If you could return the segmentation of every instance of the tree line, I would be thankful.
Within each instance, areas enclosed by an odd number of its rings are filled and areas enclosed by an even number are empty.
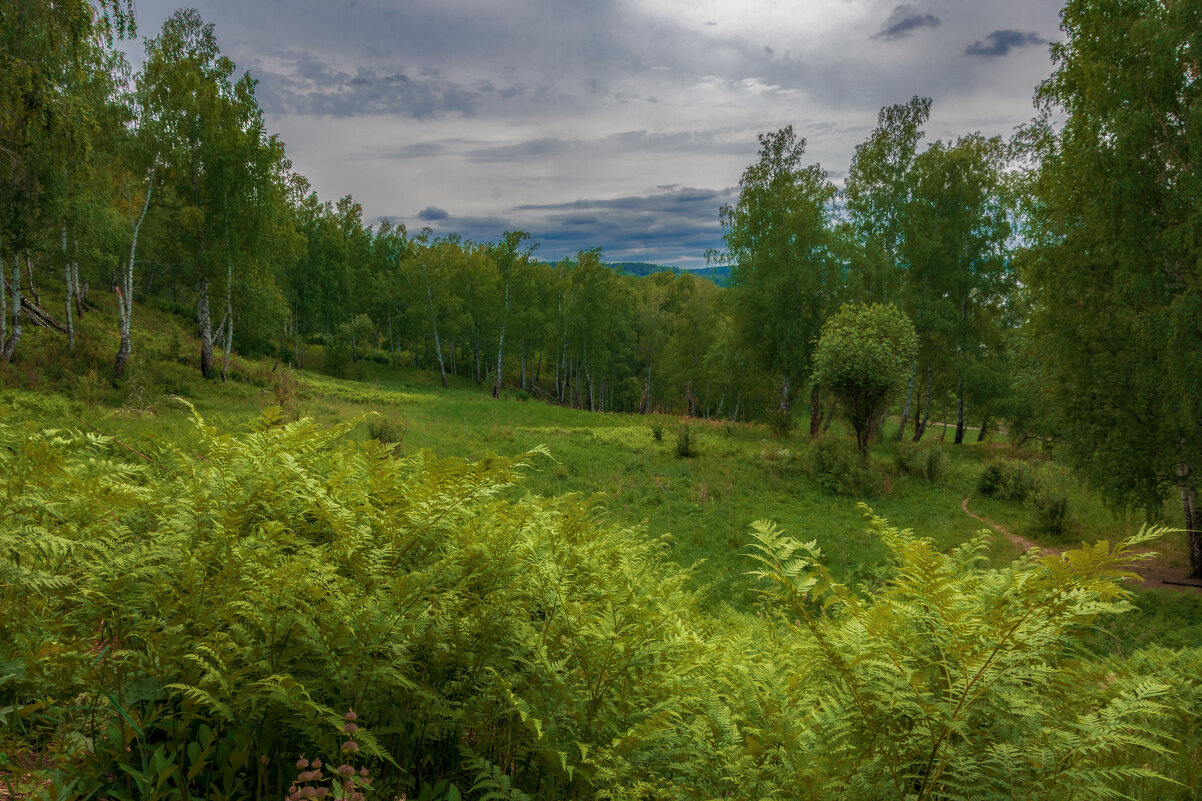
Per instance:
[[[554,402],[597,411],[665,411],[711,418],[766,419],[787,430],[799,397],[807,402],[811,434],[832,418],[837,396],[814,373],[822,326],[845,304],[890,304],[910,319],[916,339],[896,401],[897,429],[874,420],[875,434],[920,439],[934,421],[955,422],[955,443],[1004,424],[1012,435],[1059,442],[1117,506],[1138,506],[1158,516],[1169,490],[1179,494],[1187,530],[1198,530],[1197,473],[1202,466],[1202,344],[1199,239],[1202,223],[1197,30],[1202,30],[1196,4],[1160,4],[1145,0],[1071,0],[1062,12],[1064,40],[1052,47],[1057,70],[1037,90],[1038,117],[1009,140],[972,133],[947,141],[924,140],[932,101],[919,97],[881,110],[874,131],[857,147],[842,187],[806,157],[805,141],[790,127],[760,135],[758,158],[743,172],[738,200],[720,211],[724,237],[709,259],[731,273],[727,289],[682,272],[626,277],[606,267],[597,248],[553,264],[540,261],[531,235],[515,230],[488,244],[366,221],[352,196],[324,202],[289,162],[282,142],[266,130],[253,79],[220,53],[214,31],[194,10],[178,10],[146,44],[144,67],[133,73],[113,39],[133,33],[131,0],[30,0],[0,13],[0,273],[0,362],[15,358],[26,324],[55,329],[74,346],[76,318],[94,311],[88,292],[99,286],[116,294],[120,335],[112,370],[120,380],[134,347],[138,301],[186,309],[195,319],[203,374],[226,377],[233,347],[311,367],[309,349],[320,344],[324,370],[343,372],[363,358],[413,365],[474,380],[497,396],[507,387]],[[42,303],[41,286],[63,296],[61,311]],[[1202,537],[1192,536],[1195,572],[1202,572]]]

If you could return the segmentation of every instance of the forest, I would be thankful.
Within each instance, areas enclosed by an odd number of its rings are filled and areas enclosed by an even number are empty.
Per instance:
[[[1197,501],[1202,435],[1202,2],[1067,0],[1052,74],[1034,89],[1035,117],[1008,138],[971,133],[930,142],[931,99],[917,96],[883,108],[838,183],[810,157],[793,126],[762,133],[733,203],[716,210],[724,234],[703,272],[607,261],[600,247],[545,262],[533,234],[515,229],[488,243],[366,218],[355,198],[321,199],[265,124],[253,77],[222,55],[214,28],[193,9],[177,10],[157,32],[135,31],[132,0],[22,0],[0,15],[0,798],[702,799],[1202,798],[1202,592],[1202,513]],[[1150,565],[1174,560],[1168,589],[1135,589]],[[141,34],[146,58],[135,72],[118,45]]]

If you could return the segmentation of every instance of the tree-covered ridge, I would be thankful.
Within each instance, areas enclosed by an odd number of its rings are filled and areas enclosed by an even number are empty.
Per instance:
[[[1122,661],[1086,661],[1072,643],[1098,616],[1123,612],[1127,592],[1119,582],[1157,531],[1060,555],[1027,557],[1002,570],[982,570],[983,534],[949,555],[875,517],[867,521],[891,553],[890,582],[868,595],[833,580],[813,543],[800,544],[768,524],[756,525],[750,550],[766,590],[761,616],[701,614],[662,544],[605,524],[587,500],[534,498],[521,491],[520,473],[543,453],[471,463],[424,454],[398,459],[377,441],[346,442],[345,426],[322,430],[306,420],[285,424],[273,409],[243,435],[221,434],[197,417],[198,452],[167,446],[136,456],[105,437],[6,423],[0,431],[0,640],[13,645],[3,664],[0,706],[94,743],[50,794],[150,798],[279,797],[299,772],[298,755],[338,765],[345,709],[357,712],[357,760],[380,789],[486,798],[870,798],[1179,796],[1161,774],[1186,785],[1197,765],[1197,651],[1150,652],[1135,670]],[[74,698],[69,706],[34,700]]]

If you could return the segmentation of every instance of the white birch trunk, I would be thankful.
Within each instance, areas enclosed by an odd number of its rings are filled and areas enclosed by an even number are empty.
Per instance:
[[[213,370],[212,333],[208,287],[208,278],[206,276],[201,278],[198,288],[197,309],[199,334],[201,341],[201,354],[200,367],[203,377],[209,378]]]
[[[221,376],[223,382],[227,381],[228,370],[232,346],[233,328],[232,301],[232,259],[227,254],[227,291],[226,296],[224,344],[223,365]]]
[[[507,319],[510,308],[510,276],[507,274],[505,287],[504,308],[499,337],[496,377],[492,394],[494,398],[499,397],[499,393],[503,380],[503,353],[506,329]]]
[[[70,351],[74,351],[75,337],[72,314],[72,285],[71,266],[68,255],[67,226],[63,223],[62,230],[62,245],[66,292],[65,303],[69,347]]]
[[[121,377],[132,349],[131,334],[133,282],[136,259],[136,251],[140,228],[147,214],[153,189],[154,175],[152,171],[148,175],[147,189],[142,209],[132,231],[130,254],[122,280],[116,288],[119,301],[121,342],[115,360],[114,373],[117,378]],[[78,291],[78,274],[76,274],[77,289]]]

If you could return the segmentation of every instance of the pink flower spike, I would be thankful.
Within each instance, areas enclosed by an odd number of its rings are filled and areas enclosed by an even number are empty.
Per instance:
[[[357,720],[357,715],[351,707],[343,718],[348,721],[353,721]]]

